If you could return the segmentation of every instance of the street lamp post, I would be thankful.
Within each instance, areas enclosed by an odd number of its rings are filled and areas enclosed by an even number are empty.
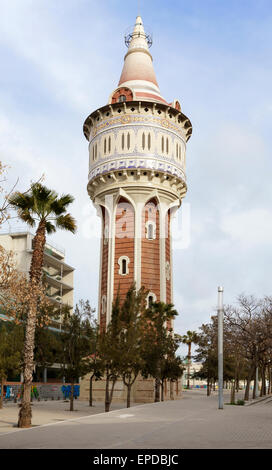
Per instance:
[[[219,405],[219,409],[223,409],[223,287],[218,287],[218,393]]]

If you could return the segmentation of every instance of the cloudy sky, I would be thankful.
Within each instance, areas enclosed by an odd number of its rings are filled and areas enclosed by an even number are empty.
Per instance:
[[[182,334],[208,321],[216,305],[217,286],[223,284],[225,303],[234,302],[237,295],[242,292],[259,296],[271,293],[272,186],[271,129],[272,107],[271,87],[272,81],[272,0],[211,0],[140,0],[140,10],[144,23],[153,34],[152,52],[156,74],[162,94],[169,103],[174,97],[180,100],[183,111],[193,123],[193,135],[187,145],[187,167],[188,191],[185,201],[191,212],[190,244],[186,249],[174,249],[174,301],[180,314],[175,329]],[[109,95],[118,83],[126,50],[123,39],[126,28],[134,23],[137,12],[137,0],[0,0],[0,159],[10,165],[9,176],[10,184],[20,177],[19,188],[26,188],[30,182],[45,174],[46,184],[61,193],[70,192],[77,198],[71,210],[77,219],[79,228],[76,236],[59,233],[48,239],[66,248],[66,261],[75,267],[75,299],[88,298],[95,307],[97,303],[100,224],[86,191],[88,164],[87,142],[82,134],[82,124],[89,113],[107,102]]]

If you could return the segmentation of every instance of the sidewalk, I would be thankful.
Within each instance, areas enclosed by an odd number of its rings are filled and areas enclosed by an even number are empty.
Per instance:
[[[74,412],[69,412],[70,402],[59,401],[34,401],[32,407],[32,426],[39,426],[81,417],[97,414],[104,413],[104,402],[95,402],[93,407],[90,407],[87,401],[74,400]],[[3,409],[0,409],[0,435],[15,431],[17,427],[19,408],[18,404],[10,402],[4,404]],[[111,406],[111,410],[116,410],[126,408],[126,403],[113,403]],[[132,403],[131,406],[136,406],[137,404]]]

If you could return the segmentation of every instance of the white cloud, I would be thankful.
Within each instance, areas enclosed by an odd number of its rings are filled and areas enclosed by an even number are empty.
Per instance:
[[[220,224],[222,229],[230,238],[232,240],[239,243],[243,250],[251,249],[255,247],[264,247],[264,245],[271,245],[272,235],[272,211],[260,208],[258,209],[249,209],[242,212],[225,214],[222,219]]]

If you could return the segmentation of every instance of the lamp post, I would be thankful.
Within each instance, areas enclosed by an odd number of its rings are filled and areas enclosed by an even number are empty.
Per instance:
[[[219,409],[223,409],[223,287],[218,287],[218,397],[219,401],[218,405]]]

